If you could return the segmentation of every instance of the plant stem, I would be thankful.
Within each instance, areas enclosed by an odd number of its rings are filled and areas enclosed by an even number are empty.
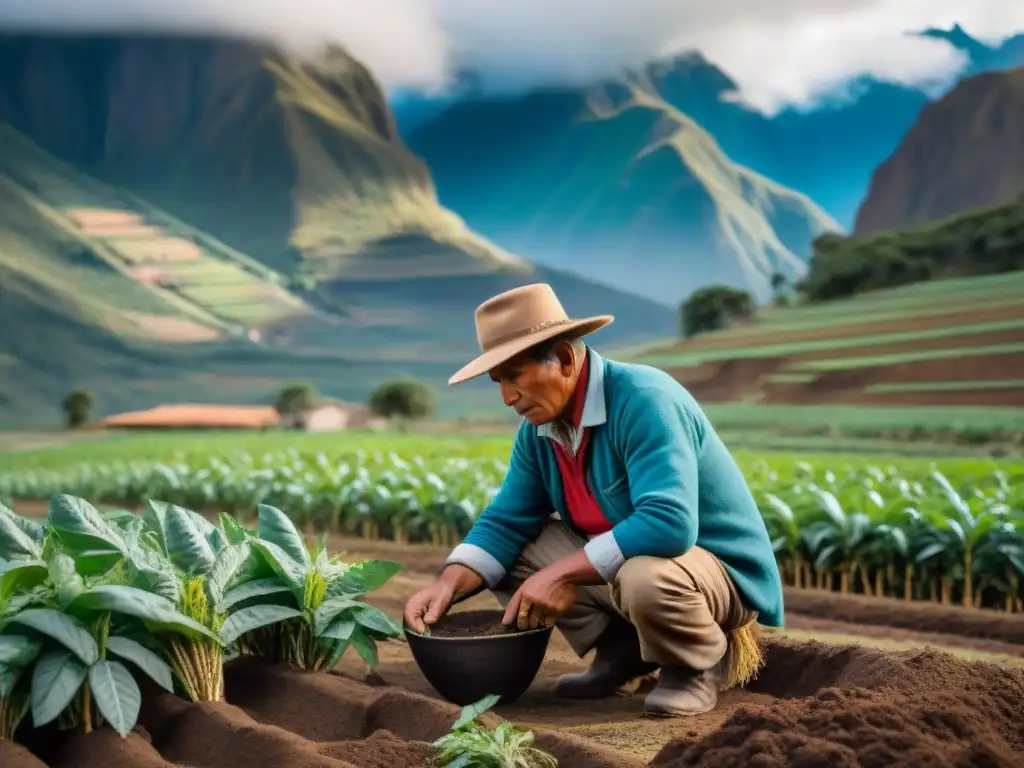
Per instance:
[[[91,733],[92,729],[91,704],[90,686],[87,681],[83,684],[82,699],[82,719],[83,729],[86,734]]]

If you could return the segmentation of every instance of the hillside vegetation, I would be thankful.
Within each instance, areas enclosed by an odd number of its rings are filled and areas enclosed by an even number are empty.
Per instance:
[[[572,315],[611,313],[617,321],[602,335],[625,342],[662,336],[675,326],[671,308],[561,271],[537,267],[488,243],[436,200],[429,172],[398,140],[383,95],[366,69],[337,49],[309,62],[291,59],[272,47],[230,40],[126,37],[83,38],[26,36],[1,37],[0,100],[0,316],[0,425],[56,424],[60,402],[72,388],[87,387],[98,395],[97,415],[170,402],[265,402],[284,382],[307,379],[327,395],[361,401],[382,381],[400,376],[418,377],[438,387],[477,350],[472,311],[487,297],[519,284],[551,282]],[[475,410],[480,397],[464,390],[455,398],[442,391],[441,414]]]
[[[817,418],[821,423],[839,422],[844,406],[889,408],[890,413],[879,420],[932,432],[947,430],[984,433],[1012,428],[1023,434],[1024,396],[1024,270],[1004,274],[928,281],[815,305],[765,310],[754,321],[681,341],[619,353],[628,359],[666,369],[703,402],[741,404],[750,411],[745,417],[750,424],[757,420],[755,409],[766,408],[762,420],[796,424],[805,418],[796,411],[828,406]]]
[[[854,294],[952,276],[988,274],[1024,269],[1024,194],[1014,201],[947,218],[928,225],[904,231],[888,231],[862,236],[846,237],[826,235],[816,239],[809,272],[799,287],[810,301],[821,301],[850,296]]]

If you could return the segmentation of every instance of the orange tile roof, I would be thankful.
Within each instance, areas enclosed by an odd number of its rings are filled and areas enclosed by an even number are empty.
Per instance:
[[[130,412],[108,417],[103,421],[107,427],[155,427],[256,428],[275,426],[279,421],[279,415],[273,407],[184,404],[180,405],[163,405],[147,410]]]

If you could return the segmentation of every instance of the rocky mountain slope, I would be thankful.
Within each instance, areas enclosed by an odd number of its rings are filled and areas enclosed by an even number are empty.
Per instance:
[[[591,147],[595,157],[587,160],[586,183],[638,199],[647,198],[654,209],[663,204],[657,183],[638,180],[630,153],[660,138],[638,115],[582,129],[579,123],[587,120],[586,93],[549,89],[516,98],[487,97],[467,86],[436,101],[399,93],[395,108],[403,136],[433,170],[441,201],[459,210],[476,229],[510,248],[558,265],[582,257],[589,242],[560,241],[559,248],[548,244],[549,237],[562,238],[568,221],[578,228],[588,227],[589,201],[572,208],[561,198],[553,182],[573,173],[569,164],[583,152],[576,146]],[[659,99],[709,133],[728,161],[768,178],[780,186],[806,195],[846,229],[851,227],[875,169],[890,156],[930,99],[924,90],[867,79],[848,85],[852,98],[839,97],[811,108],[788,108],[769,116],[745,106],[737,97],[738,86],[726,72],[696,53],[649,67],[642,75]],[[926,30],[922,34],[943,40],[962,51],[969,61],[967,73],[1001,69],[1024,62],[1024,35],[995,46],[985,45],[957,26],[949,30]],[[735,247],[721,242],[715,250],[698,245],[688,257],[666,247],[657,254],[678,276],[715,277],[707,268],[724,252],[726,261],[738,257]],[[705,207],[693,201],[673,213],[668,233],[681,243],[693,239],[693,231],[715,240],[716,223]],[[619,222],[611,237],[602,232],[602,246],[630,254],[619,261],[652,258],[647,223],[641,219],[631,233]],[[660,180],[680,188],[693,184],[693,176],[677,165]],[[601,256],[587,256],[593,275],[621,277]],[[569,155],[545,176],[545,166],[556,153]],[[642,291],[667,289],[660,281],[641,285]],[[596,90],[617,89],[620,85],[605,84]]]
[[[691,68],[649,68],[588,89],[548,90],[515,100],[464,102],[424,125],[409,138],[410,147],[429,163],[442,200],[475,227],[511,250],[562,268],[570,268],[673,305],[700,286],[712,282],[743,285],[764,299],[771,295],[771,275],[778,271],[793,279],[803,274],[811,240],[823,232],[842,228],[809,198],[735,162],[701,123],[701,110],[682,111],[673,105],[687,94],[708,105],[717,102],[723,85],[715,67]]]
[[[4,292],[0,421],[53,421],[56,405],[71,386],[94,386],[108,410],[179,400],[265,399],[281,382],[304,377],[336,397],[361,398],[384,377],[410,373],[440,384],[476,347],[472,310],[492,293],[529,282],[550,281],[573,314],[605,312],[617,315],[605,338],[630,341],[672,334],[676,323],[673,309],[566,272],[532,264],[482,238],[437,200],[428,168],[402,144],[380,89],[367,69],[336,48],[313,60],[296,60],[269,46],[235,39],[0,36],[0,280]]]
[[[926,107],[891,157],[882,164],[875,173],[868,193],[857,215],[855,233],[861,234],[890,229],[901,229],[933,221],[953,214],[1004,202],[1024,193],[1024,71],[1023,67],[1007,71],[990,71],[965,80],[940,100]]]

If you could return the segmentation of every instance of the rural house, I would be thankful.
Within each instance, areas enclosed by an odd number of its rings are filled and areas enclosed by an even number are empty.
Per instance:
[[[283,420],[272,406],[241,406],[214,404],[182,404],[162,405],[149,409],[108,416],[102,423],[107,429],[138,429],[142,430],[171,429],[191,430],[200,429],[214,429],[218,430],[291,428],[320,432],[353,429],[381,428],[387,423],[385,419],[374,418],[366,406],[335,401],[326,401],[296,419]]]

